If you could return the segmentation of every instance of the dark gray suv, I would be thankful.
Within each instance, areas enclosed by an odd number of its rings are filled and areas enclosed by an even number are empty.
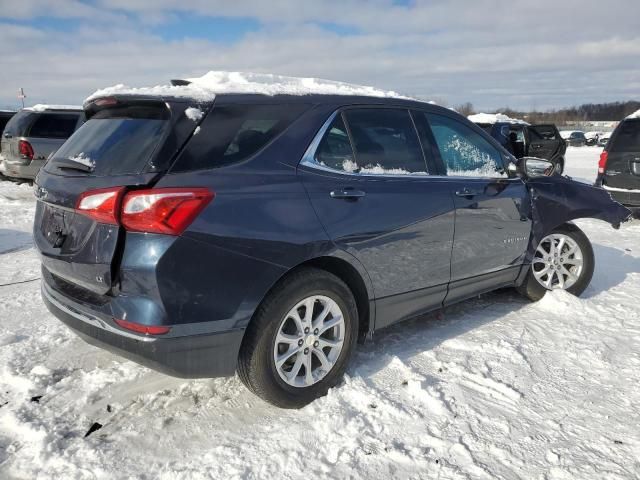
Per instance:
[[[81,107],[77,107],[62,105],[35,105],[21,110],[13,116],[6,125],[0,142],[0,159],[2,166],[2,172],[5,176],[20,179],[33,180],[51,153],[57,150],[73,133],[84,122],[84,115]]]
[[[640,210],[640,111],[622,121],[612,134],[600,157],[596,186],[600,186],[609,191],[612,197],[624,205],[635,209],[636,213]]]
[[[37,176],[34,241],[42,257],[42,296],[49,310],[87,341],[168,374],[194,378],[237,374],[254,393],[279,406],[300,408],[339,382],[357,340],[373,331],[496,288],[516,287],[530,299],[540,299],[549,289],[563,289],[578,296],[589,285],[595,264],[590,241],[570,220],[588,215],[618,226],[631,214],[601,189],[553,174],[553,163],[538,158],[515,159],[483,130],[449,109],[413,100],[355,95],[218,94],[204,102],[202,92],[184,85],[167,88],[167,95],[120,94],[96,96],[84,104],[88,121],[53,155]]]

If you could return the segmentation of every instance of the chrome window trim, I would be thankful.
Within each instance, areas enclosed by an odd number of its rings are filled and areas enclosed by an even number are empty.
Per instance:
[[[299,163],[299,166],[304,166],[312,169],[339,175],[361,178],[392,178],[397,179],[414,178],[427,179],[425,178],[436,179],[445,179],[459,181],[460,179],[477,180],[521,180],[520,178],[516,178],[509,177],[505,168],[506,177],[472,177],[454,176],[425,174],[419,173],[397,174],[370,174],[356,173],[337,170],[320,164],[315,159],[315,155],[321,141],[335,119],[341,113],[341,109],[336,109],[323,124],[314,137]]]

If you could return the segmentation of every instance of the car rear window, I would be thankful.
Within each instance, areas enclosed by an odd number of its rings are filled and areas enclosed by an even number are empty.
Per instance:
[[[612,141],[608,150],[611,152],[640,152],[640,120],[626,120],[620,125],[616,134]]]
[[[67,114],[47,113],[37,114],[37,115],[26,136],[32,137],[43,138],[66,139],[71,136],[75,129],[79,118],[79,114]]]
[[[215,168],[245,160],[260,150],[283,131],[311,105],[304,104],[236,104],[215,106],[205,119],[172,169],[173,172],[179,172]]]
[[[87,174],[98,176],[140,173],[151,159],[154,152],[161,143],[168,123],[168,113],[165,107],[130,106],[132,107],[114,108],[99,111],[79,128],[55,154],[45,166],[45,170],[52,172],[59,170],[72,170],[75,162],[79,168],[88,167]]]

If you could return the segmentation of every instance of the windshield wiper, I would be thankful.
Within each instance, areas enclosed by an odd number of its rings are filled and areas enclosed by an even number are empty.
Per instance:
[[[60,169],[75,170],[85,172],[92,172],[94,169],[94,167],[75,161],[71,159],[57,159],[55,162],[55,166]]]

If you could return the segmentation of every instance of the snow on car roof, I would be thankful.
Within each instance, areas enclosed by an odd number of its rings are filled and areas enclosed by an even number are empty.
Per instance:
[[[528,123],[522,120],[512,118],[504,114],[500,113],[491,114],[485,113],[477,113],[479,114],[470,115],[467,117],[471,122],[481,124],[493,124],[501,122],[519,124],[528,125]]]
[[[159,85],[151,87],[134,88],[121,84],[96,91],[84,101],[89,101],[95,98],[111,95],[142,95],[176,97],[186,97],[202,101],[210,101],[214,99],[216,94],[235,93],[274,95],[280,94],[291,95],[325,94],[332,95],[346,95],[384,97],[410,99],[392,91],[386,91],[369,86],[363,86],[340,82],[309,77],[303,78],[261,73],[228,72],[224,71],[211,71],[200,77],[186,79],[185,85]]]
[[[637,111],[626,117],[628,119],[640,119],[640,110],[637,110]]]
[[[41,104],[37,104],[30,107],[26,107],[23,109],[29,111],[42,112],[48,110],[82,110],[82,106],[69,105]]]

